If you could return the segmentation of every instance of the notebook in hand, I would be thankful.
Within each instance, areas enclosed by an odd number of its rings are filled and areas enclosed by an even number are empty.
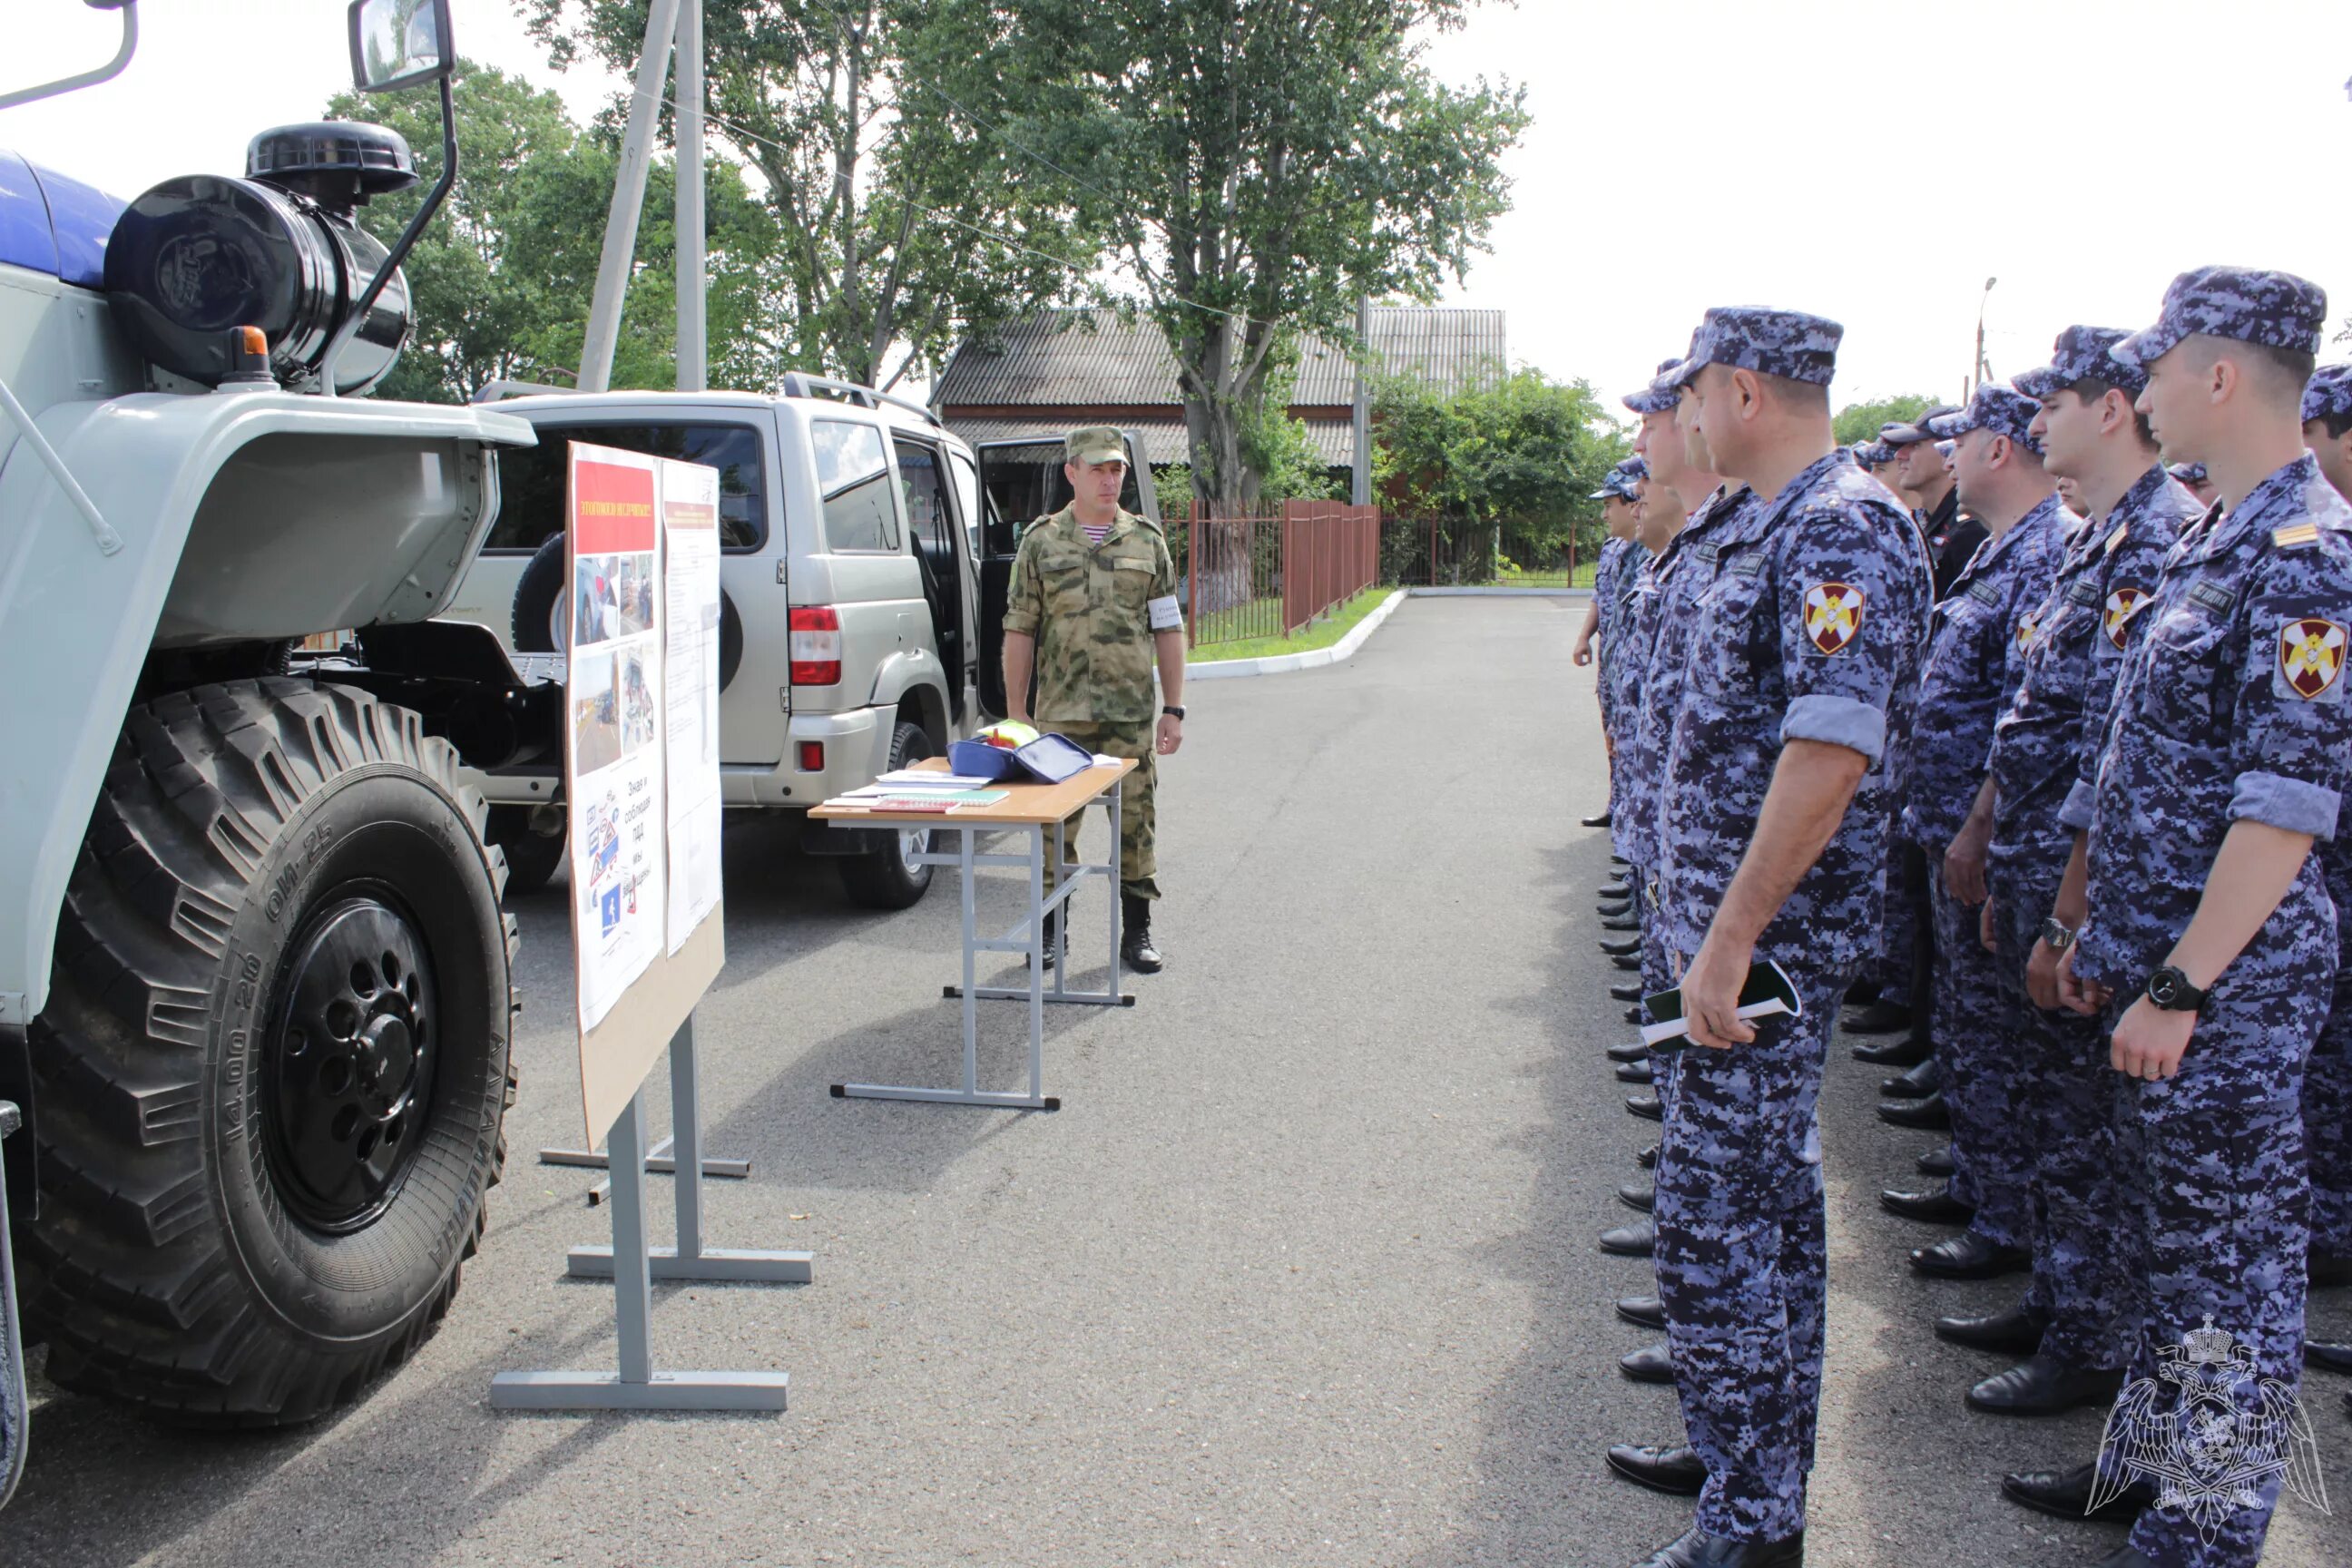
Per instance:
[[[1792,983],[1776,962],[1768,959],[1753,963],[1741,990],[1737,1013],[1741,1019],[1751,1019],[1778,1015],[1802,1016],[1801,1005]],[[1688,1037],[1680,990],[1676,988],[1645,995],[1643,1005],[1653,1021],[1642,1026],[1643,1042],[1655,1052],[1682,1049],[1695,1044]]]

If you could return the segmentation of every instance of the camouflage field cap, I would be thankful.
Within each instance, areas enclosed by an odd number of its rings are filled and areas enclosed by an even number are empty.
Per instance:
[[[1066,460],[1090,466],[1098,466],[1112,461],[1126,462],[1127,453],[1124,439],[1118,428],[1108,426],[1093,426],[1070,432],[1065,442]]]
[[[2129,334],[2121,330],[2076,324],[2064,328],[2054,341],[2052,364],[2015,375],[2011,384],[2021,393],[2039,403],[2046,403],[2057,393],[2085,380],[2095,380],[2118,388],[2134,398],[2146,387],[2147,376],[2141,367],[2115,359],[2109,351]]]
[[[1933,419],[1959,412],[1957,405],[1939,405],[1929,408],[1910,422],[1892,422],[1882,425],[1879,433],[1879,442],[1891,449],[1934,439],[1927,427]]]
[[[2007,437],[2039,455],[2042,447],[2028,435],[2028,429],[2039,412],[2038,403],[2006,385],[1988,383],[1979,386],[1967,406],[1958,413],[1939,416],[1929,421],[1930,433],[1940,440],[1954,440],[1970,431],[1981,429]]]
[[[1600,487],[1589,499],[1603,499],[1612,498],[1633,501],[1638,499],[1637,485],[1648,477],[1648,468],[1644,459],[1637,456],[1623,460],[1613,466]]]
[[[2182,462],[2170,465],[2167,470],[2170,477],[2184,485],[2193,486],[2207,483],[2208,472],[2205,465],[2200,462]]]
[[[1856,461],[1865,467],[1875,468],[1891,461],[1895,454],[1892,447],[1881,441],[1868,440],[1855,444],[1852,451]]]
[[[2352,364],[2333,364],[2317,368],[2307,384],[2301,401],[2300,418],[2305,423],[2320,419],[2352,419]]]
[[[1659,378],[1678,387],[1688,384],[1706,365],[1721,364],[1824,386],[1833,379],[1836,352],[1843,332],[1841,323],[1802,312],[1756,307],[1717,307],[1706,310],[1686,359]]]
[[[1662,379],[1682,363],[1680,359],[1669,358],[1656,366],[1655,379],[1643,388],[1622,397],[1623,405],[1638,415],[1673,411],[1677,406],[1680,396],[1679,384],[1662,384]]]
[[[2320,350],[2326,319],[2326,290],[2305,279],[2284,272],[2226,267],[2207,267],[2181,273],[2168,285],[2158,321],[2113,346],[2113,355],[2126,365],[2144,366],[2153,363],[2189,335],[2202,333],[2282,350],[2315,353]]]

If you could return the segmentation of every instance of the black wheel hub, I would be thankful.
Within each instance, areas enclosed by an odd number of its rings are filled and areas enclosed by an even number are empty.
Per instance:
[[[396,1190],[422,1138],[436,1058],[436,1000],[425,944],[410,918],[379,891],[345,890],[324,902],[298,936],[265,1052],[263,1102],[271,1156],[288,1207],[310,1224],[331,1232],[358,1228],[380,1213]]]

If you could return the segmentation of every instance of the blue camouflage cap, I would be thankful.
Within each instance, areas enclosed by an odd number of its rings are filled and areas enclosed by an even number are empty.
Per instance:
[[[2315,420],[2352,418],[2352,364],[2334,364],[2318,367],[2307,383],[2301,401],[2300,418],[2305,424]]]
[[[1636,486],[1649,476],[1645,459],[1637,456],[1623,460],[1613,466],[1602,481],[1601,488],[1592,493],[1589,499],[1617,499],[1632,501],[1638,499]]]
[[[1881,425],[1879,435],[1879,442],[1891,449],[1933,439],[1927,426],[1934,418],[1960,412],[1956,405],[1937,405],[1926,411],[1909,422],[1891,422]]]
[[[1754,307],[1717,307],[1706,310],[1686,358],[1660,377],[1678,388],[1690,383],[1706,364],[1723,364],[1825,386],[1833,379],[1836,352],[1844,331],[1840,323],[1804,312]]]
[[[2327,318],[2326,290],[2305,279],[2284,272],[2226,267],[2207,267],[2181,273],[2168,285],[2158,321],[2113,346],[2113,356],[2126,365],[2144,366],[2156,361],[2189,335],[2202,333],[2282,350],[2317,353]]]
[[[2114,358],[2109,351],[2129,334],[2121,330],[2076,324],[2064,328],[2054,340],[2052,364],[2015,375],[2011,384],[2021,393],[2039,403],[2048,403],[2055,394],[2085,380],[2095,380],[2118,388],[2136,399],[2147,382],[2144,369]]]
[[[2167,470],[2170,477],[2184,485],[2193,486],[2207,483],[2208,474],[2206,465],[2201,462],[2182,462],[2170,465]]]
[[[1625,406],[1638,415],[1673,411],[1678,405],[1680,393],[1679,384],[1664,384],[1661,379],[1654,379],[1648,385],[1620,399]],[[1670,357],[1657,365],[1657,376],[1662,378],[1682,362]]]
[[[2009,386],[1990,383],[1979,385],[1965,408],[1959,412],[1939,416],[1928,421],[1929,432],[1939,440],[1954,440],[1971,430],[1983,429],[2007,437],[2039,455],[2042,448],[2027,432],[2039,412],[2039,403]]]

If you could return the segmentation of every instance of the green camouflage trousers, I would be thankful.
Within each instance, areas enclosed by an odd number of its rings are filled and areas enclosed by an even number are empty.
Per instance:
[[[1153,751],[1156,720],[1123,723],[1041,722],[1038,728],[1059,732],[1097,753],[1135,759],[1140,764],[1122,781],[1120,863],[1121,892],[1155,900],[1161,896],[1156,879],[1156,761]],[[1074,859],[1083,813],[1065,819],[1064,852]],[[1048,888],[1058,882],[1058,869],[1051,865],[1049,848]]]

